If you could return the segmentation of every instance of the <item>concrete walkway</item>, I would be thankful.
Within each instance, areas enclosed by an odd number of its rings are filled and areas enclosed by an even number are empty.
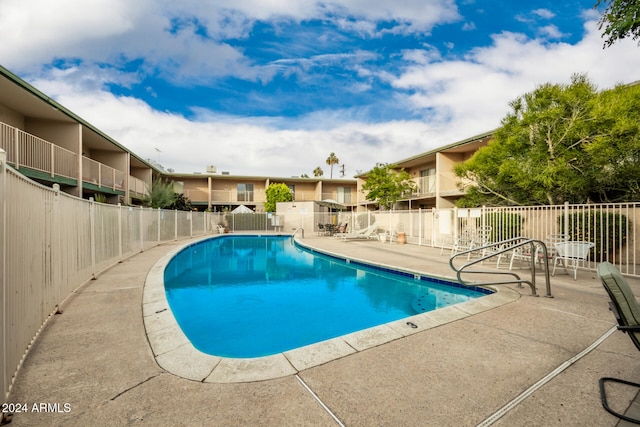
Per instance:
[[[598,378],[611,376],[640,381],[639,354],[627,336],[616,331],[581,358],[581,353],[607,334],[616,323],[607,306],[607,297],[594,273],[579,270],[577,282],[564,273],[551,279],[554,298],[530,297],[530,289],[504,285],[522,295],[513,302],[323,364],[280,379],[230,384],[190,381],[163,370],[155,361],[143,325],[142,302],[144,279],[156,261],[183,242],[155,247],[112,268],[81,289],[45,327],[27,355],[8,402],[26,404],[27,412],[15,413],[11,426],[209,425],[214,426],[316,426],[475,426],[499,413],[495,426],[623,426],[600,406]],[[345,242],[326,237],[306,237],[305,244],[344,255],[438,275],[453,276],[448,264],[448,253],[440,256],[440,249],[366,241]],[[624,411],[636,396],[633,390],[613,386],[608,395],[617,408]],[[631,279],[633,292],[640,296],[640,282]],[[543,276],[538,275],[538,292],[544,295]],[[544,384],[522,397],[523,393],[543,379]]]

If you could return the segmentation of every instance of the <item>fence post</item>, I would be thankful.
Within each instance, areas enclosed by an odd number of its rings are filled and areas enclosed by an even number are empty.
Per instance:
[[[140,252],[144,252],[144,240],[143,225],[144,209],[141,205],[140,207],[139,222],[139,228],[140,248]]]
[[[177,241],[178,239],[178,210],[174,210],[174,240]]]
[[[1,314],[0,343],[1,347],[0,352],[2,363],[2,371],[1,375],[2,383],[2,403],[4,403],[8,393],[7,361],[6,342],[6,268],[5,270],[7,249],[6,244],[6,160],[7,156],[5,151],[0,148],[0,250],[0,288]]]
[[[453,226],[453,244],[458,241],[459,233],[458,212],[458,208],[454,205],[453,212],[452,224]]]
[[[423,215],[422,208],[418,208],[418,213],[419,217],[418,218],[419,222],[418,227],[418,245],[420,246],[422,245],[423,233]]]
[[[564,219],[563,234],[565,234],[565,236],[569,236],[569,202],[565,202],[564,205]]]
[[[123,239],[122,238],[123,229],[122,224],[122,204],[118,202],[118,238],[119,258],[119,262],[122,262],[123,249],[122,246]]]
[[[53,178],[55,175],[55,145],[53,144],[51,144],[50,154],[51,158],[51,167],[50,176]]]
[[[157,221],[157,243],[159,246],[161,239],[161,223],[163,215],[162,213],[162,209],[160,208],[158,208]]]
[[[58,293],[57,302],[58,309],[55,311],[60,314],[60,310],[59,306],[63,299],[61,286],[63,281],[61,262],[62,262],[60,254],[61,250],[61,228],[60,219],[61,219],[59,203],[60,197],[60,184],[53,184],[52,188],[55,192],[53,205],[51,214],[52,216],[50,223],[52,228],[52,241],[49,250],[52,261],[51,264],[52,273],[51,275],[53,284],[57,289]]]
[[[15,169],[18,170],[20,169],[20,153],[19,146],[20,148],[19,141],[19,129],[16,127],[14,130],[14,152],[15,162],[14,160]],[[6,161],[6,156],[5,158],[5,163]]]
[[[91,271],[92,279],[95,279],[96,268],[95,251],[96,247],[95,224],[95,203],[93,197],[89,197],[89,202],[90,224],[90,236],[91,258]]]

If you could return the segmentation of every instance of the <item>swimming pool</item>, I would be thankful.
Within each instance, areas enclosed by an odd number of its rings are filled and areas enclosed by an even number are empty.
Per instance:
[[[267,356],[350,333],[485,295],[489,291],[448,286],[447,282],[422,276],[379,268],[307,251],[295,246],[289,236],[224,236],[202,241],[185,248],[173,257],[164,270],[165,293],[170,307],[181,329],[195,347],[205,353],[222,357],[245,358]]]

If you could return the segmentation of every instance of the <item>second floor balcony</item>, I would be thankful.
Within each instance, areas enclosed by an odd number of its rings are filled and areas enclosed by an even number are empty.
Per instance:
[[[64,182],[77,184],[78,168],[78,158],[77,154],[38,137],[25,132],[19,129],[0,122],[0,146],[7,154],[7,162],[18,170],[23,169],[24,174],[39,178],[49,177],[54,182],[57,178]]]

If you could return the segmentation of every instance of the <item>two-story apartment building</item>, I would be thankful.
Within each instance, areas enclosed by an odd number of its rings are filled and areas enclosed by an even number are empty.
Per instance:
[[[405,198],[401,199],[396,205],[396,209],[443,208],[453,207],[455,203],[463,194],[458,185],[461,180],[455,176],[454,169],[456,164],[466,161],[481,147],[487,144],[495,131],[491,131],[462,140],[443,147],[422,153],[403,160],[392,162],[399,169],[404,169],[409,174],[416,185],[416,190]],[[361,188],[366,181],[366,173],[357,177],[358,183],[357,189],[358,199],[357,205],[359,210],[369,209],[374,204],[367,202]]]
[[[334,200],[346,206],[355,206],[355,197],[351,197],[356,192],[356,181],[352,179],[335,179],[262,176],[249,176],[218,174],[170,174],[165,177],[174,181],[177,191],[182,193],[189,198],[193,206],[199,209],[208,208],[214,211],[232,210],[238,206],[243,205],[255,211],[264,211],[264,203],[266,199],[266,188],[273,183],[285,183],[291,191],[295,202],[309,201]]]
[[[103,195],[112,203],[134,203],[145,195],[151,182],[154,170],[151,165],[87,122],[13,74],[0,65],[0,146],[7,154],[7,162],[26,176],[45,185],[59,184],[62,190],[68,193],[85,198],[99,194]]]
[[[255,211],[264,211],[265,190],[272,183],[285,183],[291,190],[295,201],[317,201],[331,199],[351,207],[355,204],[356,179],[336,179],[263,176],[240,176],[223,173],[199,174],[180,174],[168,173],[150,161],[143,160],[118,142],[6,69],[0,66],[0,148],[7,153],[7,163],[28,177],[47,186],[59,184],[62,191],[84,198],[94,197],[99,194],[105,196],[110,203],[139,204],[148,192],[153,180],[158,178],[173,181],[175,190],[184,193],[199,210],[210,209],[220,211],[244,205]]]

